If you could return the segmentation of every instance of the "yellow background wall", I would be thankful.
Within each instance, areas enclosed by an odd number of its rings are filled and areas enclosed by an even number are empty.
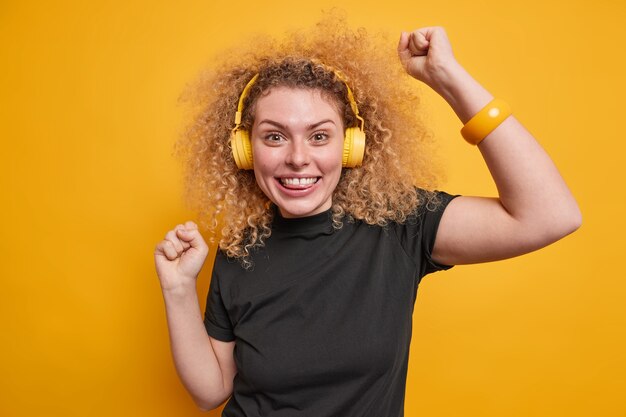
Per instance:
[[[495,95],[509,101],[518,117],[550,153],[581,205],[585,223],[577,233],[537,253],[497,263],[460,267],[424,279],[417,302],[406,402],[406,416],[625,416],[626,352],[624,258],[626,227],[624,107],[626,65],[624,59],[626,3],[619,1],[476,0],[472,1],[276,1],[224,4],[208,1],[67,2],[3,1],[0,5],[0,196],[0,318],[0,416],[179,416],[200,414],[178,380],[170,357],[163,303],[152,260],[152,249],[170,227],[194,216],[182,205],[181,169],[170,153],[183,117],[177,96],[216,52],[259,33],[281,34],[286,29],[311,25],[321,17],[321,10],[337,4],[347,11],[349,23],[395,34],[427,25],[446,26],[458,60]],[[433,130],[441,144],[441,157],[448,170],[443,190],[470,195],[495,195],[495,189],[477,150],[465,144],[458,133],[460,124],[442,98],[427,92]],[[209,279],[207,267],[198,282],[203,306]]]

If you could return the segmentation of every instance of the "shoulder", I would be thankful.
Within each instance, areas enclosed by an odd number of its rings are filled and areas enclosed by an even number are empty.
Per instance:
[[[397,222],[390,222],[387,228],[391,229],[402,246],[409,252],[414,254],[420,251],[424,248],[432,248],[442,216],[446,208],[451,201],[458,196],[450,194],[444,191],[436,190],[432,191],[416,188],[416,192],[418,195],[418,205],[403,221]]]
[[[392,222],[390,223],[400,227],[414,225],[418,223],[423,223],[432,217],[440,217],[443,212],[451,201],[460,195],[450,194],[444,191],[434,190],[433,191],[420,188],[416,188],[416,192],[418,197],[418,201],[417,205],[411,213],[407,216],[405,221]]]
[[[450,194],[444,191],[436,190],[431,191],[423,189],[416,188],[419,200],[418,211],[419,213],[432,212],[445,209],[445,206],[453,199],[459,195]]]
[[[224,250],[218,248],[214,261],[212,271],[212,279],[222,279],[245,270],[242,259],[231,257],[230,258]]]

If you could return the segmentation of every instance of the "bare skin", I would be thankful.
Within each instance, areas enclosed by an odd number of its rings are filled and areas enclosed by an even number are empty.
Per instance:
[[[159,277],[164,298],[172,351],[176,368],[183,383],[200,409],[206,411],[216,408],[231,396],[236,368],[233,357],[234,342],[225,343],[214,339],[207,335],[203,322],[196,291],[196,280],[208,253],[208,247],[193,222],[188,222],[183,225],[178,225],[166,234],[165,239],[156,246],[155,253],[156,270]]]
[[[541,248],[576,230],[581,225],[581,215],[576,202],[550,158],[532,136],[514,117],[510,116],[478,145],[498,189],[498,197],[458,197],[449,204],[441,219],[433,252],[433,260],[448,265],[476,263],[509,258]],[[237,372],[233,356],[235,342],[222,342],[207,336],[197,299],[196,280],[208,253],[208,248],[194,223],[188,222],[169,231],[155,249],[155,262],[164,297],[174,361],[181,379],[201,410],[209,410],[217,407],[229,398],[233,388],[233,379]],[[399,58],[408,74],[428,85],[447,101],[464,124],[494,97],[471,77],[455,59],[445,31],[439,27],[429,27],[402,34],[398,46]],[[296,139],[309,140],[315,132],[297,133],[310,121],[306,116],[311,112],[303,112],[285,123],[285,143]],[[294,149],[298,150],[297,161],[317,161],[323,148],[301,146],[294,141]],[[279,167],[290,167],[294,162],[293,153],[284,152],[284,162],[272,160]],[[281,207],[276,199],[280,209],[290,213],[291,206]],[[301,212],[308,213],[306,206]]]
[[[469,197],[459,197],[453,200],[446,209],[440,223],[433,252],[433,259],[441,263],[451,265],[476,263],[506,259],[539,249],[565,236],[578,228],[582,220],[578,205],[552,161],[533,137],[514,117],[510,116],[478,145],[498,189],[499,198]],[[464,124],[494,97],[476,81],[456,62],[444,28],[430,27],[402,34],[398,47],[398,54],[407,73],[428,85],[447,101]]]
[[[344,133],[342,118],[335,105],[321,95],[318,91],[283,87],[275,87],[267,94],[257,100],[255,120],[251,130],[251,136],[254,158],[254,170],[257,183],[266,196],[279,207],[283,217],[303,217],[313,215],[329,209],[332,203],[332,195],[339,181],[342,169],[342,160]],[[294,183],[295,178],[303,181]]]

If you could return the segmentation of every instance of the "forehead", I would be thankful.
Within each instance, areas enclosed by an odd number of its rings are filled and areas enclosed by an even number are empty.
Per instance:
[[[278,87],[273,87],[258,98],[254,106],[255,122],[262,120],[263,118],[300,119],[309,119],[330,118],[341,121],[338,102],[318,89],[293,88],[284,86]]]

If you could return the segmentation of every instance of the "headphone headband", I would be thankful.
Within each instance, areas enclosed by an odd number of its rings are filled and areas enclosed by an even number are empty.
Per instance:
[[[243,103],[248,94],[250,89],[255,82],[258,78],[259,74],[257,73],[247,84],[241,94],[239,100],[237,110],[235,117],[235,128],[238,128],[241,122],[243,107]]]

